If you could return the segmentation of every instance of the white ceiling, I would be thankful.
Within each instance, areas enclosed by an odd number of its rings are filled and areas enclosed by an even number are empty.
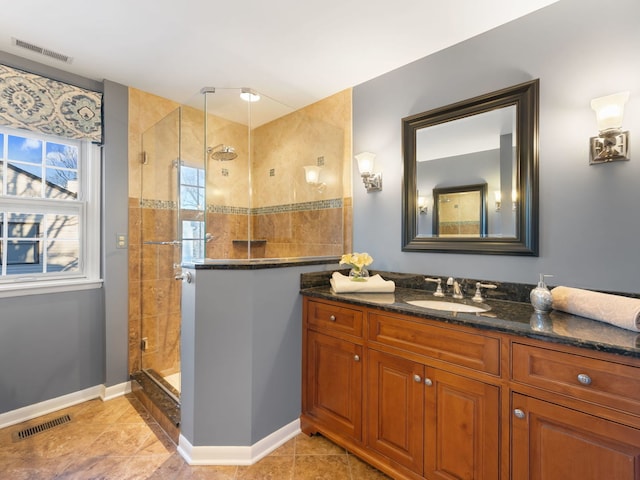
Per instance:
[[[4,2],[0,15],[0,50],[96,80],[107,79],[183,103],[192,103],[202,87],[249,87],[296,109],[358,84],[555,2],[557,0],[407,0],[392,2],[385,0],[173,0],[21,0]],[[73,57],[71,65],[13,45],[12,37]]]

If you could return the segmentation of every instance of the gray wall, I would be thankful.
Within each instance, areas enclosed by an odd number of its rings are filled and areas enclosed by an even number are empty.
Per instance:
[[[367,194],[359,181],[354,182],[354,250],[368,252],[376,259],[372,267],[377,269],[528,283],[535,283],[539,272],[554,274],[553,284],[631,292],[639,292],[640,276],[637,247],[640,236],[640,142],[640,62],[636,61],[640,47],[640,3],[635,0],[612,0],[605,5],[599,0],[563,0],[539,11],[355,87],[353,93],[353,152],[369,151],[377,153],[376,163],[383,174],[383,192]],[[530,80],[540,78],[540,256],[536,258],[504,256],[401,252],[401,187],[402,181],[401,118]],[[625,90],[630,91],[623,127],[631,132],[631,161],[589,167],[588,139],[597,133],[595,115],[590,106],[591,99]]]
[[[84,291],[45,295],[26,296],[0,299],[0,413],[2,413],[98,385],[103,382],[105,349],[104,342],[104,309],[102,288]]]
[[[183,283],[182,313],[183,321],[181,345],[182,388],[181,393],[181,433],[193,446],[249,446],[298,418],[301,406],[301,334],[302,300],[299,293],[300,273],[336,268],[336,265],[312,265],[272,269],[248,270],[191,270],[195,279],[192,284]]]
[[[113,385],[127,381],[127,329],[126,250],[114,251],[116,232],[127,232],[127,128],[128,116],[126,105],[128,93],[125,87],[106,81],[104,114],[106,131],[106,141],[103,159],[105,164],[103,182],[104,187],[103,236],[108,246],[103,252],[103,268],[104,288],[57,294],[35,295],[0,299],[0,414],[9,411],[102,384]],[[0,51],[0,62],[35,73],[95,90],[103,90],[103,83],[80,77]]]
[[[128,337],[129,333],[128,316],[128,249],[116,248],[116,234],[128,234],[128,87],[105,80],[104,85],[104,125],[105,137],[103,175],[103,236],[102,240],[105,307],[105,339],[106,345],[105,386],[112,386],[128,380]]]

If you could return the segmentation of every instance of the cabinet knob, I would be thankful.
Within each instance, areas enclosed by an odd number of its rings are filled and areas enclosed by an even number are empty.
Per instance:
[[[422,381],[421,376],[416,374],[414,376],[414,381],[418,383],[421,383]]]
[[[355,354],[357,355],[354,355],[354,360],[355,362],[359,362],[360,360],[360,359],[359,355]]]
[[[526,416],[525,412],[523,410],[519,409],[515,409],[514,411],[514,415],[518,418],[520,419],[524,419]]]
[[[425,378],[424,382],[426,386],[432,386],[433,384],[432,380],[428,378]]]
[[[329,318],[330,321],[335,322],[336,320],[336,319],[335,315],[331,315]]]
[[[584,385],[590,385],[592,382],[592,380],[589,375],[580,373],[577,377],[577,378],[580,383]]]

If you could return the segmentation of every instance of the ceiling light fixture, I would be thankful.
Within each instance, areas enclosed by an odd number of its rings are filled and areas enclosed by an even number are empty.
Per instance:
[[[241,89],[240,98],[243,100],[247,102],[251,102],[251,103],[259,101],[261,97],[258,93],[253,90],[249,88],[243,88]]]

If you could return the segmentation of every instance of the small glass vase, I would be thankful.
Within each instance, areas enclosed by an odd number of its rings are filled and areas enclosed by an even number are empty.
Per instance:
[[[366,281],[366,280],[369,276],[369,271],[365,268],[364,267],[359,269],[354,267],[350,269],[349,276],[351,281]]]

